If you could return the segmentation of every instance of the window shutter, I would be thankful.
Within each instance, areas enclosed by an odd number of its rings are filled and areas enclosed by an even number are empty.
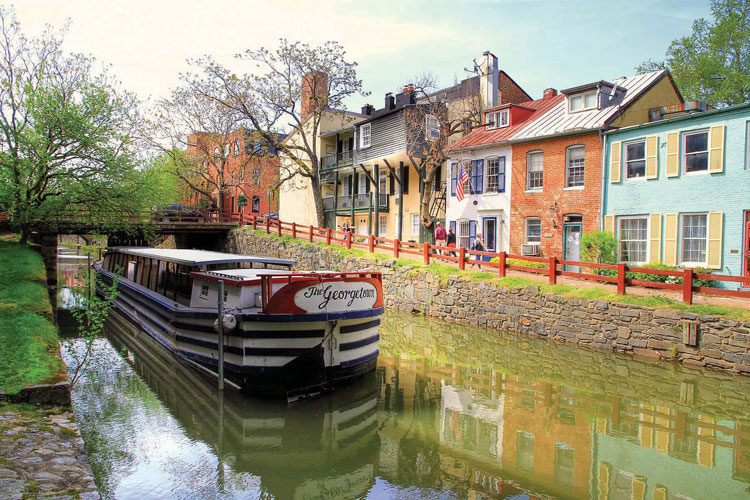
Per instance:
[[[622,172],[621,163],[621,159],[622,143],[619,141],[611,143],[610,156],[610,177],[611,183],[617,183],[621,182],[621,176]]]
[[[677,263],[677,250],[678,214],[674,213],[665,214],[664,221],[664,263],[675,267]]]
[[[722,124],[721,126],[711,127],[710,134],[709,170],[710,173],[721,173],[724,169],[724,132],[725,128]]]
[[[708,217],[708,233],[707,256],[707,266],[712,269],[721,269],[722,265],[722,246],[723,224],[723,212],[709,212]]]
[[[645,154],[646,166],[646,179],[658,179],[658,135],[653,135],[646,138],[646,150]]]
[[[661,214],[650,214],[649,227],[650,231],[649,240],[649,263],[657,263],[661,262],[661,237],[662,225]]]
[[[483,172],[484,160],[473,160],[472,163],[471,182],[472,192],[475,194],[481,194],[483,190]]]
[[[498,192],[505,192],[505,167],[506,169],[505,157],[498,157],[498,180],[497,182]]]
[[[392,171],[389,170],[389,194],[394,196],[395,192],[395,179]]]
[[[359,173],[355,172],[353,176],[353,191],[351,191],[355,194],[359,194]]]
[[[456,163],[452,163],[450,167],[451,183],[451,196],[455,197],[456,191],[457,179],[458,171],[458,167]]]
[[[605,215],[604,220],[604,231],[610,233],[614,235],[615,231],[615,216],[613,215]]]
[[[409,190],[409,168],[408,166],[404,166],[401,170],[401,178],[403,190],[403,194],[408,194]]]
[[[477,226],[476,220],[473,220],[469,221],[469,249],[471,249],[476,238],[476,224]]]
[[[667,154],[666,177],[675,177],[679,175],[679,133],[675,132],[667,134]]]

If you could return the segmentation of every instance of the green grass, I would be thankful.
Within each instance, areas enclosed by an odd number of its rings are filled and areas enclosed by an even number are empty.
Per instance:
[[[412,275],[419,272],[428,271],[435,275],[439,283],[444,284],[448,282],[450,276],[455,276],[459,279],[467,279],[475,282],[488,281],[504,288],[515,289],[531,285],[539,287],[541,293],[553,293],[564,296],[592,300],[602,300],[610,302],[630,304],[653,308],[670,308],[701,315],[721,316],[741,321],[750,321],[750,310],[732,307],[701,304],[688,305],[662,296],[651,295],[647,296],[619,295],[598,286],[582,287],[563,284],[551,284],[529,278],[510,276],[498,279],[494,269],[490,272],[474,269],[461,270],[444,264],[432,263],[426,266],[419,261],[406,258],[397,258],[393,264],[393,268],[411,267],[407,272]],[[377,253],[373,255],[362,249],[350,249],[337,245],[326,246],[325,242],[318,242],[314,245],[325,248],[329,248],[340,256],[352,256],[373,258],[379,260],[391,258],[386,255]],[[267,235],[264,230],[253,231],[261,236],[271,236],[286,242],[302,244],[312,244],[305,240],[295,239],[288,235],[280,236],[272,233]],[[516,261],[515,264],[531,267],[545,267],[544,263],[537,263]]]
[[[19,392],[24,386],[34,384],[56,377],[64,367],[59,352],[57,328],[46,318],[52,313],[47,293],[44,266],[41,256],[26,246],[5,241],[0,241],[0,390],[10,394]]]

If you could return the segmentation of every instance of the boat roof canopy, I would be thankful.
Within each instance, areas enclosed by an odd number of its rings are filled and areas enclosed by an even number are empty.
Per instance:
[[[291,260],[263,257],[199,250],[177,249],[169,249],[138,247],[110,247],[109,251],[119,253],[148,258],[190,266],[200,266],[216,264],[235,263],[241,263],[245,262],[287,266],[291,266],[297,263],[295,260]]]

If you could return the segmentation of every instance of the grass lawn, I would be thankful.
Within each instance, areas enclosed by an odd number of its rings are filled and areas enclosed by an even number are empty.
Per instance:
[[[64,367],[60,356],[57,330],[50,320],[51,308],[46,287],[46,278],[43,261],[40,255],[26,246],[11,242],[0,240],[0,390],[10,394],[16,393],[25,386],[37,383],[56,377]]]

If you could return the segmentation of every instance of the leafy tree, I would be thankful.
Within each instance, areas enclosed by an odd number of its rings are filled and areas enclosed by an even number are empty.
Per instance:
[[[711,6],[712,20],[701,18],[694,21],[691,34],[674,40],[669,47],[664,61],[647,61],[638,66],[638,71],[642,72],[665,68],[670,70],[685,99],[703,101],[713,105],[726,106],[744,103],[750,101],[750,0],[713,0]]]
[[[56,34],[49,27],[39,38],[29,39],[23,35],[13,12],[0,7],[0,178],[4,180],[0,193],[3,208],[12,212],[14,223],[21,232],[23,242],[27,241],[33,229],[48,219],[72,209],[98,219],[107,216],[114,225],[120,223],[142,206],[140,178],[136,173],[131,134],[137,125],[136,102],[132,95],[116,90],[113,78],[104,71],[94,74],[94,60],[88,56],[63,53],[61,47],[64,31]]]
[[[605,231],[594,231],[596,232],[584,233],[580,240],[581,254],[581,261],[586,262],[609,264],[615,264],[617,261],[616,253],[617,241],[612,233]]]
[[[338,43],[330,41],[316,47],[300,42],[291,42],[281,38],[278,48],[273,51],[268,49],[248,50],[236,57],[256,65],[256,73],[238,76],[208,56],[193,63],[202,70],[202,75],[186,75],[185,79],[197,92],[214,100],[233,112],[238,113],[246,120],[249,128],[257,132],[267,145],[277,150],[286,161],[282,162],[279,184],[301,178],[309,181],[313,192],[318,225],[324,226],[324,212],[319,175],[320,157],[326,153],[317,151],[321,120],[330,113],[339,114],[344,121],[343,100],[353,94],[369,95],[362,89],[362,81],[357,78],[356,69],[357,63],[347,61],[345,49]],[[283,134],[295,134],[295,140],[284,141]],[[305,75],[318,75],[306,79]]]

